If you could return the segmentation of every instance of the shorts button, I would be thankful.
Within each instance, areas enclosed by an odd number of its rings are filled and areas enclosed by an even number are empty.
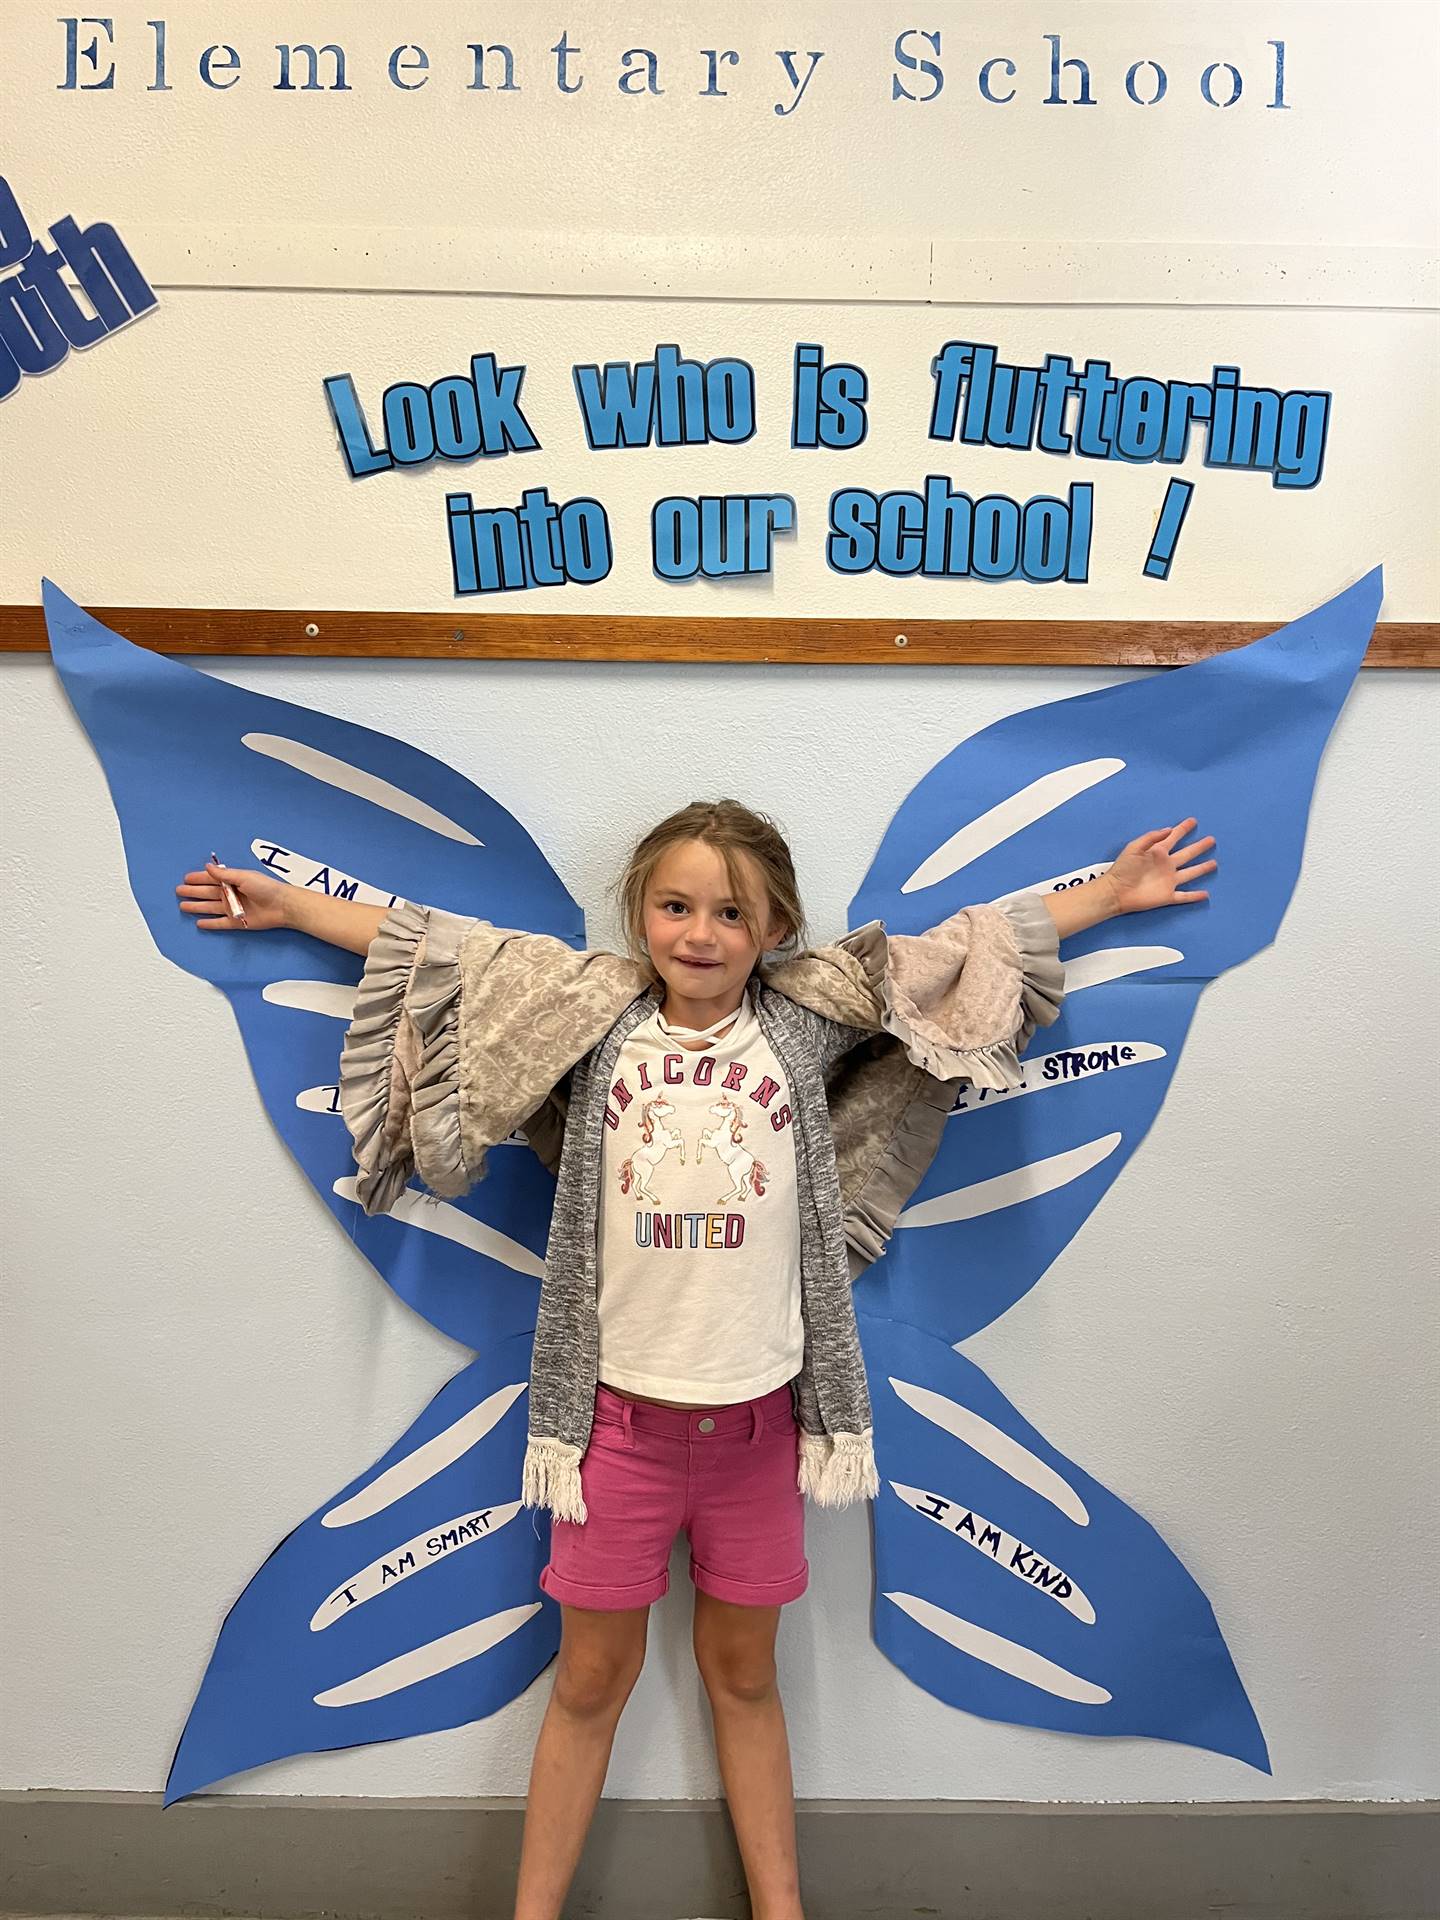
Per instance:
[[[698,1431],[705,1434],[712,1433],[715,1429],[715,1423],[712,1417],[704,1417],[698,1423]]]

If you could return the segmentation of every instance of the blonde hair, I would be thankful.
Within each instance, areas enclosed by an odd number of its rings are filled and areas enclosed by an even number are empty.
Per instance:
[[[805,925],[790,849],[773,821],[732,799],[693,802],[651,828],[638,842],[614,891],[630,956],[642,965],[649,963],[643,944],[645,894],[660,860],[675,846],[696,841],[713,848],[723,858],[737,907],[757,947],[763,946],[767,901],[769,915],[785,925],[784,948],[801,944]],[[759,901],[751,896],[756,872],[764,895]],[[746,872],[741,856],[753,861],[753,871]]]

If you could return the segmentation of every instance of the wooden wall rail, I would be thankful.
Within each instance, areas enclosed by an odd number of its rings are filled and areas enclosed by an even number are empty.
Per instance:
[[[1178,666],[1247,643],[1285,623],[1270,622],[866,619],[368,612],[355,610],[93,607],[95,617],[138,645],[174,654],[720,663],[1065,665]],[[1440,667],[1440,623],[1380,623],[1364,663],[1367,667]],[[0,604],[0,652],[47,651],[44,624],[39,606]]]

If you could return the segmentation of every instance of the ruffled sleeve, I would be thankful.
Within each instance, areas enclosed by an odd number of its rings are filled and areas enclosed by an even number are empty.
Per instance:
[[[912,1062],[940,1081],[968,1080],[977,1086],[1009,1091],[1020,1083],[1019,1055],[1038,1028],[1058,1019],[1065,992],[1064,968],[1058,957],[1058,930],[1041,896],[1025,892],[996,903],[969,907],[920,935],[888,935],[881,922],[871,922],[836,944],[859,962],[878,1001],[879,1024],[902,1042]]]
[[[622,1010],[648,986],[648,974],[623,956],[575,950],[557,937],[495,927],[489,922],[406,903],[389,912],[371,943],[340,1061],[340,1108],[354,1142],[357,1196],[367,1214],[390,1211],[414,1175],[439,1198],[459,1198],[484,1176],[487,1150],[526,1127],[547,1163],[554,1165],[565,1110],[563,1083],[573,1067],[605,1035]]]
[[[473,1180],[462,1151],[458,1062],[461,941],[476,920],[405,902],[390,911],[371,943],[339,1067],[340,1108],[354,1144],[357,1197],[367,1215],[388,1211],[416,1172],[433,1192],[450,1198],[464,1193]]]

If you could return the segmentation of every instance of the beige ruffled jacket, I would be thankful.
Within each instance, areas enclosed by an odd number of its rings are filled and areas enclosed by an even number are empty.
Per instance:
[[[483,1177],[487,1149],[521,1132],[560,1179],[537,1326],[524,1497],[566,1519],[585,1518],[578,1467],[588,1444],[594,1385],[595,1287],[594,1212],[598,1193],[600,1121],[608,1060],[655,984],[647,971],[614,953],[578,953],[558,940],[408,904],[391,911],[371,945],[340,1065],[340,1107],[354,1139],[358,1197],[367,1213],[387,1211],[415,1174],[437,1196],[457,1198]],[[807,1329],[807,1360],[795,1388],[802,1431],[801,1488],[823,1504],[842,1505],[877,1491],[864,1373],[848,1284],[879,1253],[934,1155],[960,1081],[1002,1091],[1020,1083],[1019,1054],[1038,1027],[1057,1020],[1065,990],[1055,922],[1038,894],[967,908],[920,936],[888,935],[879,921],[763,970],[758,1010],[796,1088],[811,1196],[802,1205],[802,1309]]]
[[[386,1212],[414,1175],[439,1197],[457,1198],[482,1178],[487,1149],[522,1131],[552,1173],[558,1170],[569,1073],[653,977],[619,954],[577,951],[550,936],[508,930],[434,909],[404,905],[391,911],[370,949],[340,1068],[341,1108],[354,1140],[358,1197],[367,1213]],[[1056,925],[1040,896],[1026,893],[993,905],[971,906],[919,936],[887,935],[880,921],[762,971],[766,984],[833,1022],[894,1039],[849,1062],[830,1089],[829,1105],[846,1206],[857,1208],[853,1241],[865,1264],[878,1255],[897,1215],[929,1164],[960,1082],[1007,1091],[1020,1082],[1019,1056],[1036,1030],[1057,1020],[1065,992]]]

